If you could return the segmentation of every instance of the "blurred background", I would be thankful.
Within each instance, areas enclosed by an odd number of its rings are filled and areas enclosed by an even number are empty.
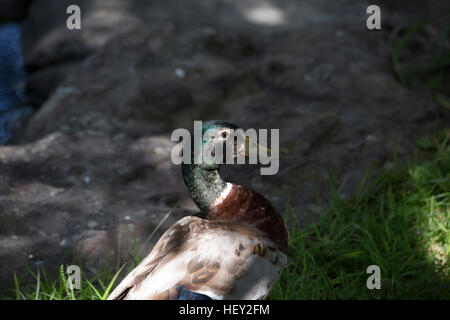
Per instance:
[[[281,164],[276,176],[260,176],[258,166],[232,166],[223,170],[224,178],[261,192],[283,213],[288,202],[300,227],[315,221],[329,206],[335,190],[341,199],[350,199],[361,184],[372,176],[412,156],[417,148],[429,148],[428,136],[450,129],[450,80],[449,1],[251,0],[106,0],[2,0],[0,4],[0,144],[0,253],[0,289],[13,288],[13,273],[22,274],[25,266],[33,270],[40,268],[56,273],[61,264],[77,259],[87,273],[97,274],[106,263],[115,267],[132,260],[136,245],[145,255],[168,226],[185,215],[195,213],[197,209],[189,197],[178,167],[170,162],[171,132],[178,128],[192,129],[194,120],[224,119],[245,128],[280,128],[280,146],[290,155]],[[381,30],[368,30],[366,9],[371,3],[381,7]],[[66,8],[75,3],[81,8],[81,30],[68,30]],[[147,238],[168,212],[172,212],[152,238]],[[33,282],[34,278],[23,274],[23,282]]]

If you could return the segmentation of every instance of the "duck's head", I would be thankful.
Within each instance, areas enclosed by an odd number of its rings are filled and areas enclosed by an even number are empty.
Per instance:
[[[223,164],[227,162],[227,156],[230,159],[235,159],[240,154],[245,154],[245,143],[241,143],[245,141],[245,137],[236,125],[220,120],[211,120],[203,123],[201,130],[201,143],[192,143],[192,158],[193,162],[203,169],[208,170],[216,170]],[[232,147],[228,149],[231,154],[227,154],[227,145]]]
[[[235,163],[235,159],[238,158],[238,163],[246,163],[244,159],[250,156],[251,152],[259,152],[260,149],[265,149],[266,154],[270,154],[271,150],[258,144],[245,135],[244,131],[234,124],[221,120],[211,120],[202,123],[202,128],[194,128],[194,139],[191,143],[191,159],[190,163],[183,163],[182,168],[184,180],[189,189],[191,196],[197,204],[203,210],[210,209],[212,204],[223,192],[227,188],[227,183],[221,179],[218,170],[223,163]],[[201,132],[201,140],[194,140]],[[239,162],[240,157],[244,162]]]
[[[250,156],[251,151],[258,153],[262,148],[267,155],[271,155],[271,150],[265,147],[260,145],[246,136],[243,130],[234,124],[221,120],[210,120],[203,123],[201,129],[201,142],[192,142],[192,163],[205,170],[217,170],[223,164],[234,163],[236,158],[244,159]]]

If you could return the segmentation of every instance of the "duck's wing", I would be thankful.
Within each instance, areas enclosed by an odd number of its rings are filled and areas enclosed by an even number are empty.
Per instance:
[[[161,238],[152,251],[119,285],[107,299],[182,299],[188,292],[206,296],[213,299],[261,299],[266,297],[279,277],[280,273],[286,262],[286,255],[278,250],[275,245],[256,229],[242,226],[237,223],[205,220],[197,217],[185,217],[171,227]]]

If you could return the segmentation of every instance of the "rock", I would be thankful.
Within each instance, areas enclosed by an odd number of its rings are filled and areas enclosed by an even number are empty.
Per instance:
[[[28,15],[23,26],[23,40],[25,65],[29,68],[36,69],[65,62],[72,62],[82,59],[103,45],[111,36],[133,25],[135,19],[125,12],[121,13],[126,5],[124,1],[113,0],[108,2],[80,0],[34,0],[30,6]],[[81,8],[82,30],[69,30],[66,25],[66,21],[69,16],[66,11],[70,5],[77,5]]]
[[[4,287],[11,287],[12,271],[21,273],[25,264],[33,268],[43,266],[50,272],[57,272],[63,256],[81,260],[88,270],[93,270],[106,262],[97,255],[106,252],[107,244],[116,244],[118,233],[116,226],[117,221],[132,221],[136,223],[141,246],[163,216],[170,211],[178,199],[185,199],[189,196],[180,180],[180,169],[170,163],[170,151],[173,144],[167,137],[156,137],[142,138],[135,141],[93,137],[80,139],[70,137],[63,133],[55,133],[25,145],[5,146],[0,147],[0,265],[7,266],[0,274],[0,283],[6,283]],[[149,244],[154,244],[164,230],[190,210],[179,208],[160,229]],[[129,258],[128,247],[124,245],[123,254],[118,262],[122,263]],[[106,242],[93,251],[85,248],[93,242],[98,243]],[[133,240],[127,232],[121,239],[127,243]],[[70,255],[66,254],[73,248],[77,248]]]
[[[24,50],[24,63],[30,75],[27,87],[35,97],[33,102],[37,105],[41,104],[50,94],[73,70],[75,66],[91,53],[103,46],[110,37],[140,24],[139,20],[126,11],[127,1],[113,0],[106,2],[102,1],[73,0],[36,0],[31,3],[28,15],[23,25],[22,41]],[[81,8],[82,22],[82,30],[69,30],[66,25],[66,21],[69,16],[65,10],[71,5],[77,5]]]
[[[53,89],[56,79],[61,83],[66,78],[58,71],[64,71],[65,76],[70,74],[70,70],[60,69],[59,65],[79,63],[102,46],[113,37],[138,27],[147,29],[164,26],[181,30],[202,30],[209,35],[204,41],[209,50],[228,57],[248,55],[255,51],[247,35],[239,31],[246,30],[255,33],[259,32],[270,33],[334,21],[336,14],[341,17],[340,23],[350,23],[356,14],[364,11],[363,4],[353,5],[331,4],[326,1],[302,3],[300,11],[291,1],[272,4],[262,4],[256,1],[193,0],[156,2],[152,1],[120,0],[108,0],[107,2],[99,0],[34,0],[31,4],[24,25],[23,33],[24,61],[32,79],[29,86],[38,97],[48,98],[49,88]],[[66,23],[68,16],[65,11],[69,5],[78,5],[81,10],[81,30],[68,30]],[[285,21],[281,23],[265,23],[260,19],[261,13],[270,15],[281,15]],[[33,73],[50,67],[53,71],[40,73],[42,83],[51,83],[51,86],[37,84],[33,77]],[[229,34],[217,36],[216,29],[230,30]],[[38,99],[34,102],[39,105],[43,102]],[[175,66],[174,70],[182,68]]]
[[[32,104],[38,106],[42,104],[65,79],[68,75],[75,71],[78,66],[78,63],[64,63],[62,64],[58,64],[54,66],[51,65],[42,69],[38,69],[37,71],[31,73],[28,77],[26,87],[27,93],[30,99]]]
[[[112,262],[114,260],[115,256],[113,256],[116,245],[109,236],[110,235],[107,231],[97,230],[87,231],[83,239],[79,240],[75,247],[75,249],[77,256],[87,262],[90,268],[101,268],[101,264],[104,259],[100,257],[105,257],[109,256]]]
[[[19,163],[42,162],[46,161],[51,157],[61,157],[66,158],[70,157],[70,151],[66,148],[70,145],[67,143],[69,139],[66,135],[59,133],[55,133],[33,143],[27,145],[17,146],[6,146],[0,147],[0,162],[4,164],[15,163]]]

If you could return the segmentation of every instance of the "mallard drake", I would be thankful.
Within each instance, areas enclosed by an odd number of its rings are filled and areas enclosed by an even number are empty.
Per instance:
[[[223,180],[218,171],[220,164],[209,162],[196,164],[182,163],[182,175],[192,198],[201,211],[200,216],[187,216],[178,221],[163,234],[150,253],[115,289],[107,299],[112,300],[126,299],[130,300],[165,299],[173,300],[226,299],[265,299],[277,281],[287,261],[288,231],[280,214],[269,201],[260,194],[247,188]],[[213,130],[217,133],[199,146],[202,152],[221,140],[228,139],[231,129],[236,130],[236,126],[223,121],[209,121],[203,123],[202,131]],[[242,149],[235,144],[233,157]]]

